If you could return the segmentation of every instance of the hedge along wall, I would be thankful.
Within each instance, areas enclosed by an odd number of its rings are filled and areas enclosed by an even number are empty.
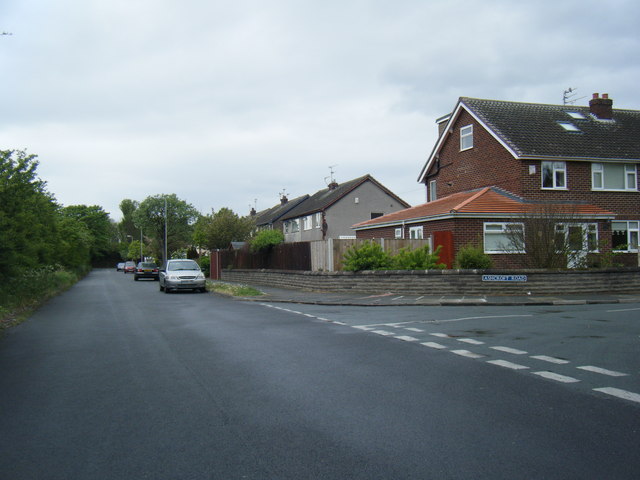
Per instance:
[[[640,268],[577,271],[513,270],[454,270],[343,272],[325,272],[270,270],[222,270],[222,280],[232,282],[317,291],[349,291],[365,293],[387,293],[429,295],[506,295],[549,294],[621,293],[636,294],[640,293]]]

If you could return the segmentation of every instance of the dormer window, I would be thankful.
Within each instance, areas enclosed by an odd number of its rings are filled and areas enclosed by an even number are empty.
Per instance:
[[[473,148],[473,125],[468,125],[460,128],[460,151],[467,150]]]
[[[570,122],[559,121],[561,122],[557,122],[565,131],[572,132],[580,132],[580,129],[572,123]]]

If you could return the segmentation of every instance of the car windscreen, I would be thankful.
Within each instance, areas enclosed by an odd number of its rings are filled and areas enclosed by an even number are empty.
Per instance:
[[[155,263],[147,262],[141,262],[140,266],[144,268],[157,268],[157,266]]]
[[[177,262],[170,262],[168,265],[168,270],[200,270],[200,268],[197,263],[196,263],[192,261],[179,261]]]

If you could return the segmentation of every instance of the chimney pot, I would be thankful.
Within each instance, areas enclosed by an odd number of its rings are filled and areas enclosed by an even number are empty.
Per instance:
[[[593,99],[598,99],[599,97],[599,93],[593,93]]]
[[[608,99],[608,94],[606,93],[602,95],[603,100],[604,99]]]

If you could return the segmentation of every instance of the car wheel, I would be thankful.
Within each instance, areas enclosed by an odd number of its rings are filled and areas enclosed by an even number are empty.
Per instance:
[[[140,279],[138,277],[134,275],[134,280],[137,281]]]
[[[159,284],[159,288],[160,292],[164,291],[164,288],[162,284]]]
[[[165,286],[164,291],[167,295],[168,294],[170,293],[170,289],[169,288]]]
[[[207,291],[206,287],[202,287],[201,289],[200,287],[200,292],[202,293],[206,293]]]

